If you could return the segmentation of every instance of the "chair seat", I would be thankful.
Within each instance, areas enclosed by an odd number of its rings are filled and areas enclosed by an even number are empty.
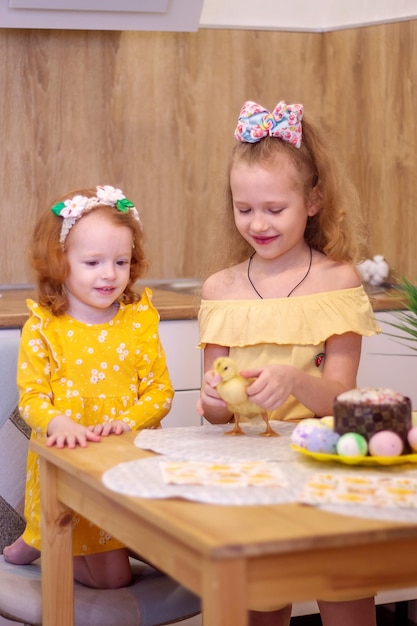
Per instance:
[[[74,626],[158,626],[186,619],[200,612],[200,601],[198,597],[167,576],[149,566],[138,561],[132,560],[134,579],[130,586],[113,590],[101,590],[93,589],[74,583]],[[41,626],[41,577],[39,562],[22,566],[8,564],[0,554],[0,614],[7,618],[32,626]]]
[[[134,580],[130,586],[114,590],[96,590],[74,583],[74,626],[158,626],[179,621],[200,613],[200,599],[164,574],[141,562],[131,559]],[[0,410],[0,456],[2,467],[0,486],[0,552],[20,535],[24,528],[22,515],[28,445],[29,429],[16,410],[7,419],[7,412],[3,414],[4,396]],[[42,620],[40,563],[36,562],[30,565],[20,566],[8,564],[0,554],[0,617],[31,626],[41,626]],[[17,398],[17,389],[12,383],[15,373],[8,383],[13,393],[8,405],[12,407]],[[14,357],[16,363],[18,341],[16,341]],[[15,370],[8,361],[5,369]]]

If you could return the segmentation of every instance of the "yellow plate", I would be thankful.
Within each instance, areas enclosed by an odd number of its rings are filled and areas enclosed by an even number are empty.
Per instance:
[[[300,453],[319,461],[326,462],[332,461],[348,465],[367,465],[371,466],[380,465],[396,465],[410,463],[417,463],[417,454],[410,454],[392,457],[369,456],[363,457],[345,457],[335,454],[312,452],[291,443],[291,448]]]

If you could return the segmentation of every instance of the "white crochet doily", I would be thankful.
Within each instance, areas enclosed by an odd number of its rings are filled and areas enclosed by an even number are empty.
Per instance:
[[[400,477],[417,486],[417,471],[408,465],[384,467],[345,466],[335,463],[322,463],[291,450],[291,435],[294,425],[281,422],[271,422],[272,427],[281,437],[261,437],[260,433],[265,425],[241,424],[246,434],[242,436],[226,436],[224,432],[231,429],[230,425],[207,425],[199,427],[176,427],[141,431],[135,439],[135,447],[156,452],[158,456],[121,463],[105,472],[102,481],[111,490],[131,496],[143,498],[182,498],[209,504],[240,505],[254,505],[299,502],[315,506],[334,513],[392,521],[417,523],[417,497],[394,505],[390,501],[388,506],[371,505],[367,502],[357,503],[354,498],[346,502],[340,500],[340,479],[353,475],[359,483],[366,481],[373,483]],[[238,480],[234,485],[220,486],[209,484],[171,484],[166,482],[165,463],[174,462],[197,463],[209,470],[213,464],[229,464],[233,471],[240,462],[264,461],[276,479],[272,486],[240,486]],[[323,481],[323,474],[328,482],[339,485],[333,500],[331,494],[319,497],[310,486]]]

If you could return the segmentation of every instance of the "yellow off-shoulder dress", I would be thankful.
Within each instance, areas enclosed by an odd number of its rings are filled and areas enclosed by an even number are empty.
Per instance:
[[[151,290],[145,290],[139,302],[127,305],[120,303],[113,319],[105,324],[84,324],[66,315],[57,317],[30,299],[27,303],[32,315],[23,327],[18,365],[19,411],[32,430],[32,437],[45,436],[50,419],[64,413],[80,424],[93,425],[117,419],[125,421],[132,430],[158,427],[161,419],[169,412],[174,394],[158,332],[159,314],[151,303]],[[39,464],[37,455],[29,451],[27,468],[25,509],[26,527],[23,537],[26,543],[40,549],[40,515]],[[123,545],[107,533],[80,516],[73,514],[73,551],[76,556],[116,549]]]
[[[325,358],[325,342],[331,336],[352,332],[365,336],[381,332],[363,286],[353,288],[285,298],[250,300],[203,300],[199,312],[200,348],[204,348],[207,343],[230,347],[230,356],[236,360],[240,370],[254,368],[272,363],[288,364],[301,369],[311,375],[321,377]],[[283,406],[272,413],[271,419],[291,421],[312,417],[312,413],[291,395]]]
[[[364,288],[360,287],[302,296],[293,296],[285,298],[252,300],[203,300],[199,311],[200,349],[211,343],[230,348],[230,356],[235,359],[241,370],[273,363],[288,364],[299,368],[314,376],[321,377],[324,364],[326,340],[332,336],[352,332],[366,337],[381,332]],[[271,419],[294,421],[314,416],[309,410],[292,396],[282,406],[272,413]],[[328,593],[322,600],[331,601],[350,601],[363,598],[364,594],[354,594],[337,591]],[[269,610],[275,610],[285,605],[272,605]]]

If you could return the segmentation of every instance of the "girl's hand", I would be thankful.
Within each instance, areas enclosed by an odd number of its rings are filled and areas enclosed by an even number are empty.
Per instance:
[[[53,418],[49,423],[48,428],[46,445],[49,447],[56,445],[57,448],[62,448],[66,447],[70,448],[74,448],[78,445],[81,447],[86,447],[88,441],[96,442],[100,442],[100,435],[90,430],[85,426],[76,423],[71,419],[64,415],[60,415]]]
[[[123,433],[131,430],[128,424],[120,420],[115,420],[111,422],[106,422],[102,424],[98,424],[89,427],[89,430],[101,436],[107,436],[111,434],[119,435]]]
[[[221,399],[216,389],[216,386],[219,381],[218,375],[212,369],[205,372],[203,379],[201,388],[199,404],[201,408],[205,405],[213,407],[226,408],[226,402]]]
[[[246,390],[250,399],[255,403],[266,410],[271,411],[280,407],[293,392],[296,377],[297,373],[297,369],[291,366],[281,365],[271,365],[261,368],[246,370],[239,372],[245,377],[252,378],[256,378],[256,380],[248,386]]]

